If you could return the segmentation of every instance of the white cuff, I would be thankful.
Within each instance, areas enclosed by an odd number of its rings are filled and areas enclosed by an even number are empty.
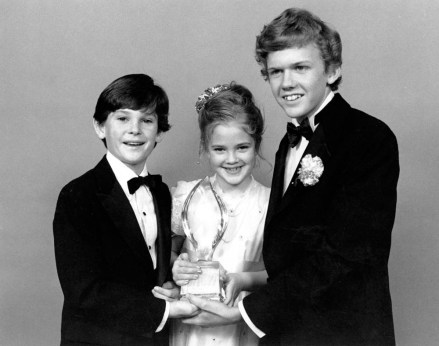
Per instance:
[[[165,301],[166,305],[164,315],[162,320],[160,324],[157,328],[155,332],[157,333],[161,331],[165,325],[169,316],[170,308],[169,302],[167,301]]]
[[[264,337],[266,334],[259,329],[254,325],[249,317],[246,312],[243,303],[242,299],[238,304],[238,307],[242,317],[245,322],[254,333],[260,338]]]

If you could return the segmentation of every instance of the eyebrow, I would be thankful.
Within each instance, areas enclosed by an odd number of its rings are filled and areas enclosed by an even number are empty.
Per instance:
[[[283,69],[292,67],[303,64],[312,64],[312,62],[311,60],[303,59],[305,60],[296,61],[298,62],[291,63],[284,65],[274,65],[270,67],[267,66],[267,70],[279,69]]]

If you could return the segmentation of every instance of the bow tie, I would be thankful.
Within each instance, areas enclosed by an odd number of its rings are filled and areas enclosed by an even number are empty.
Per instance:
[[[292,148],[296,146],[302,137],[305,137],[309,142],[312,137],[313,133],[313,132],[309,122],[309,118],[305,118],[301,123],[299,126],[296,126],[290,122],[290,123],[287,124],[287,132],[290,145]]]
[[[144,177],[141,176],[130,179],[127,183],[130,194],[134,194],[140,186],[145,185],[151,188],[156,188],[162,181],[162,177],[159,175],[148,175]]]

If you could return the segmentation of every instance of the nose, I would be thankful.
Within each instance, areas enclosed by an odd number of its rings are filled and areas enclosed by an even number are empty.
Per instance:
[[[227,152],[227,160],[226,160],[228,164],[236,163],[238,160],[236,153],[234,150],[231,150]]]
[[[289,90],[287,89],[294,88],[296,85],[296,81],[293,72],[287,69],[283,72],[281,86],[284,89]]]
[[[140,125],[139,121],[135,120],[132,120],[129,124],[129,133],[132,134],[140,134]]]

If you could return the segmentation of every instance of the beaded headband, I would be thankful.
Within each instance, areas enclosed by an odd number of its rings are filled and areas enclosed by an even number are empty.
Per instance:
[[[195,108],[198,114],[202,109],[203,109],[207,101],[211,99],[213,96],[222,91],[229,90],[231,85],[227,84],[219,84],[205,90],[198,98],[195,105]]]

